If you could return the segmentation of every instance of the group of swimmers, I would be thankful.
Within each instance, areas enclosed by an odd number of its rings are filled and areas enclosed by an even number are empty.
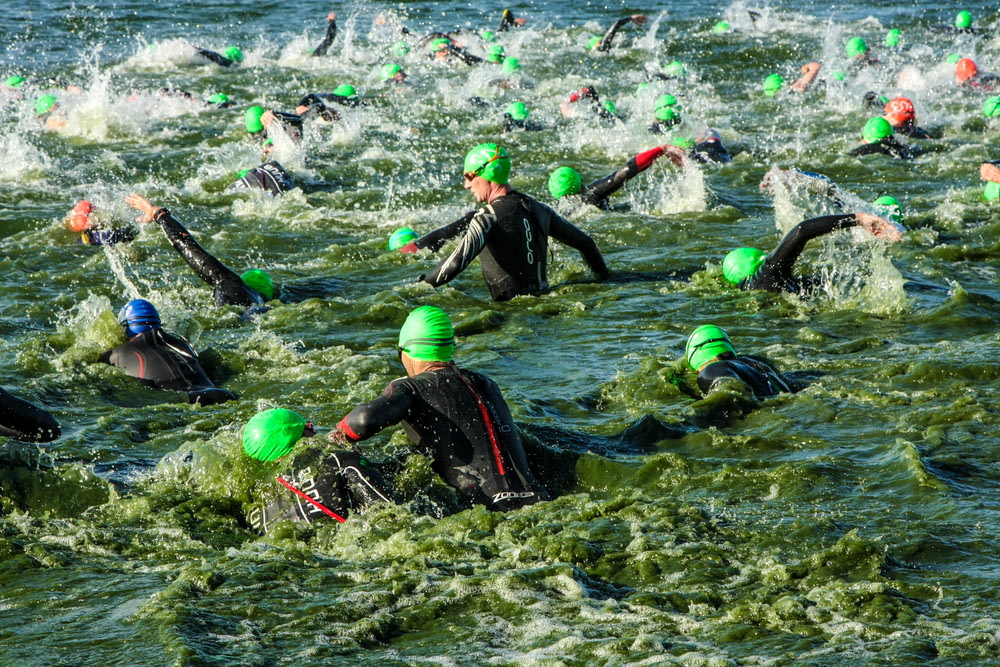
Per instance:
[[[297,451],[278,481],[276,493],[248,512],[248,523],[263,533],[277,520],[339,519],[371,502],[393,500],[391,470],[368,461],[354,445],[399,422],[417,450],[429,456],[435,471],[468,501],[496,510],[514,509],[550,498],[544,482],[531,470],[509,409],[497,385],[486,376],[454,364],[455,336],[449,315],[439,308],[425,304],[411,311],[400,329],[397,350],[407,376],[391,382],[380,397],[355,407],[329,432],[326,444],[295,448],[301,439],[315,436],[315,427],[293,409],[277,408],[255,415],[243,429],[243,450],[253,459],[270,463]],[[513,160],[503,144],[488,141],[470,148],[463,159],[462,183],[481,207],[423,236],[403,227],[391,235],[389,249],[405,253],[436,252],[456,238],[454,249],[417,280],[434,288],[449,283],[479,257],[484,280],[494,302],[539,295],[549,290],[547,271],[550,238],[574,248],[598,280],[613,275],[594,239],[564,217],[572,206],[606,207],[610,196],[664,155],[678,168],[687,168],[691,161],[725,163],[730,157],[717,132],[707,131],[695,141],[672,141],[638,153],[611,174],[585,185],[578,171],[565,165],[551,172],[547,188],[558,204],[554,208],[512,188],[509,181]],[[185,391],[190,402],[209,405],[237,399],[234,393],[215,385],[201,366],[196,352],[180,337],[164,332],[157,308],[144,298],[131,299],[118,314],[126,342],[104,353],[100,359],[156,388]],[[860,210],[802,220],[770,253],[754,248],[737,248],[722,257],[722,277],[739,288],[807,294],[816,286],[809,277],[795,275],[794,266],[810,239],[856,225],[882,241],[900,241],[904,230],[885,207],[885,217]],[[239,305],[247,318],[260,317],[280,292],[268,273],[257,268],[238,273],[210,254],[172,213],[139,194],[129,194],[125,202],[138,211],[137,224],[157,224],[173,247],[213,290],[215,305]],[[760,399],[791,389],[788,382],[767,360],[740,354],[724,329],[712,323],[693,328],[684,353],[705,394],[736,382]],[[304,122],[311,117],[330,122],[340,117],[330,102],[347,107],[363,104],[353,86],[341,87],[331,93],[307,93],[292,113],[251,106],[244,114],[245,129],[267,146],[269,129],[278,129],[299,142]],[[905,97],[885,101],[885,114],[866,125],[864,145],[905,158],[890,140],[898,126],[910,136],[930,137],[916,126],[913,105]],[[42,442],[59,436],[58,423],[43,411],[3,392],[0,415],[17,413],[19,423],[2,422],[15,437]],[[92,223],[93,206],[81,201],[70,212],[66,224],[91,244],[124,243],[136,236],[133,227],[103,228]],[[453,58],[467,66],[513,59],[494,48],[482,59],[463,47],[454,34],[434,32],[417,43],[430,48],[432,58]],[[278,195],[294,187],[294,181],[273,159],[241,174],[235,186],[258,188]],[[562,107],[568,117],[583,108],[601,121],[615,119],[616,109],[602,101],[593,85],[573,92]],[[666,92],[657,98],[652,133],[669,133],[677,123],[680,105]],[[644,25],[645,15],[623,17],[588,47],[601,52],[610,49],[619,30],[629,23]],[[199,48],[198,55],[228,68],[242,61],[242,51],[233,46],[220,55]],[[802,93],[819,80],[819,63],[808,63],[791,90]],[[324,40],[312,53],[324,56],[337,35],[336,15],[329,13]],[[524,26],[527,20],[505,10],[498,32]],[[998,163],[985,163],[979,168],[982,179],[1000,184]],[[397,82],[406,79],[401,67],[389,62],[382,79]],[[874,63],[867,49],[851,40],[849,48],[859,62]],[[798,172],[827,189],[826,194],[836,201],[836,187],[818,175]],[[775,95],[782,87],[773,80],[764,91]],[[988,88],[991,79],[980,76],[978,87]],[[395,26],[400,37],[410,34],[406,27]]]

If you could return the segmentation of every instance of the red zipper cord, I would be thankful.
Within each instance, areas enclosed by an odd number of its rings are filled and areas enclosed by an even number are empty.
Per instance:
[[[495,431],[486,406],[478,394],[467,379],[458,372],[458,376],[462,381],[473,396],[477,403],[482,414],[488,437],[491,443],[496,462],[499,475],[504,476],[506,475],[499,446]]]
[[[286,480],[283,477],[279,476],[275,478],[279,483],[319,509],[326,514],[339,522],[344,523],[346,520],[319,502],[293,486]]]

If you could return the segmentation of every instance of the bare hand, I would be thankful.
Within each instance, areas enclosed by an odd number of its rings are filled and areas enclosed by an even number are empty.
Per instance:
[[[982,163],[980,166],[979,172],[981,179],[992,182],[1000,183],[1000,167],[991,163]]]
[[[272,110],[266,110],[261,116],[261,123],[266,127],[276,120],[276,117]]]
[[[686,155],[684,150],[676,146],[670,145],[665,145],[662,147],[664,150],[666,155],[675,166],[679,167],[683,167],[685,163]]]
[[[328,14],[327,19],[329,21],[335,21],[336,17],[335,12],[332,11]]]
[[[630,16],[632,22],[637,25],[642,25],[646,23],[649,16],[638,14]]]
[[[897,242],[903,239],[901,226],[894,224],[883,218],[871,214],[858,212],[855,215],[858,225],[862,227],[877,238],[893,242]]]
[[[125,202],[130,206],[141,212],[135,219],[137,223],[151,223],[154,215],[159,208],[154,205],[147,199],[140,195],[132,193],[125,197]]]

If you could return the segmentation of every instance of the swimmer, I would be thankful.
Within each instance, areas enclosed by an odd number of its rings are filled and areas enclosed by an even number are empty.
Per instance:
[[[889,121],[879,115],[868,120],[862,131],[863,144],[851,150],[849,154],[853,156],[861,156],[876,153],[881,153],[899,159],[909,160],[916,157],[910,147],[900,142],[895,138],[893,128]]]
[[[957,61],[954,72],[955,79],[959,86],[963,88],[988,91],[1000,88],[1000,75],[988,72],[982,72],[971,58],[962,58]]]
[[[637,14],[618,19],[608,30],[603,37],[592,36],[587,45],[588,49],[600,52],[608,52],[612,47],[614,38],[622,27],[630,22],[636,25],[643,25],[649,20],[646,15]]]
[[[133,241],[137,233],[136,228],[130,225],[119,228],[108,228],[105,223],[99,216],[95,207],[88,200],[80,200],[67,215],[65,221],[66,227],[71,231],[79,234],[79,243],[85,245],[113,245]]]
[[[567,118],[576,117],[578,109],[585,109],[603,121],[610,122],[620,119],[615,106],[611,101],[601,101],[598,93],[594,87],[587,85],[575,91],[564,101],[560,105],[560,110],[563,116]]]
[[[686,343],[685,354],[690,368],[698,374],[697,383],[703,394],[707,395],[731,382],[738,382],[750,389],[756,398],[761,399],[775,395],[780,392],[791,392],[790,386],[777,370],[763,360],[743,355],[738,355],[727,333],[722,329],[713,325],[703,325],[696,328],[690,335]]]
[[[267,191],[275,195],[279,195],[296,187],[295,182],[279,162],[270,161],[253,168],[240,172],[239,179],[230,186],[230,190],[249,189],[259,189]]]
[[[220,54],[214,51],[200,48],[196,48],[196,53],[200,56],[217,64],[223,67],[231,67],[240,63],[244,58],[242,51],[238,46],[229,46]]]
[[[40,443],[53,441],[61,435],[61,430],[58,423],[52,415],[43,409],[15,396],[0,387],[0,437],[12,438],[20,441]]]
[[[326,32],[322,41],[310,54],[314,57],[318,57],[326,55],[327,51],[334,41],[337,34],[336,13],[332,11],[327,16],[327,25]]]
[[[897,97],[885,103],[883,116],[891,125],[895,133],[901,134],[910,138],[919,139],[931,139],[931,135],[924,129],[916,125],[916,118],[915,107],[910,99],[903,97]]]

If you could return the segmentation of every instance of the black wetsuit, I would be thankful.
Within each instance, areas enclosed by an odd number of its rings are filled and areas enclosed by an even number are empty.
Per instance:
[[[326,32],[323,41],[312,51],[312,56],[317,57],[326,55],[327,51],[334,41],[337,34],[337,30],[336,19],[328,20]]]
[[[130,242],[135,239],[137,232],[136,228],[130,226],[112,229],[87,229],[80,233],[80,243],[86,245],[113,245]]]
[[[261,305],[266,301],[262,295],[245,284],[239,275],[224,265],[202,248],[184,226],[170,215],[168,209],[162,208],[154,214],[154,220],[158,222],[172,245],[203,280],[213,287],[215,305],[238,305],[247,307]]]
[[[908,160],[914,158],[915,156],[911,148],[901,143],[893,137],[886,137],[875,143],[866,143],[851,150],[849,154],[853,156],[861,156],[876,153],[881,153],[895,158]]]
[[[604,52],[608,51],[611,49],[614,38],[622,26],[628,23],[632,20],[631,17],[625,17],[618,20],[612,25],[594,48],[594,50]]]
[[[857,226],[856,214],[851,214],[823,216],[802,221],[789,231],[776,248],[766,256],[765,260],[755,273],[741,282],[739,288],[745,290],[762,290],[774,292],[786,291],[799,294],[810,289],[810,279],[793,276],[792,271],[795,263],[809,241],[836,230]]]
[[[309,498],[303,497],[277,480],[275,484],[283,487],[279,496],[268,504],[252,506],[247,513],[247,519],[255,531],[265,535],[276,521],[287,520],[309,523],[334,520],[325,509],[345,519],[352,510],[359,510],[374,502],[394,502],[393,492],[381,473],[362,457],[352,452],[326,452],[307,451],[294,457],[287,471],[281,475],[281,480]]]
[[[231,186],[232,189],[259,189],[268,191],[273,194],[281,194],[296,187],[294,181],[279,163],[275,161],[269,161],[250,170]]]
[[[14,396],[0,387],[0,437],[7,437],[29,442],[48,442],[58,438],[61,434],[60,426],[50,413],[28,402]]]
[[[638,154],[631,158],[620,168],[608,175],[584,186],[579,194],[575,196],[583,203],[592,205],[602,209],[607,209],[609,204],[608,197],[622,187],[631,179],[647,169],[654,161],[665,153],[663,147],[657,147]]]
[[[598,248],[591,237],[567,221],[550,208],[521,193],[510,191],[477,211],[465,225],[457,221],[447,226],[450,235],[464,234],[457,248],[430,273],[422,279],[435,287],[449,282],[464,270],[479,255],[483,274],[494,301],[505,301],[519,295],[536,294],[548,290],[547,269],[549,236],[579,251],[591,270],[603,279],[611,275]]]
[[[126,342],[102,354],[99,361],[122,369],[129,375],[159,389],[188,392],[189,402],[207,405],[219,403],[238,398],[233,393],[215,386],[202,367],[197,354],[187,342],[158,328],[154,328],[134,336]]]
[[[790,387],[776,370],[761,360],[744,356],[736,356],[731,353],[724,354],[729,357],[708,364],[699,371],[697,380],[699,388],[706,395],[728,382],[739,381],[749,388],[757,398],[766,398],[781,392],[791,392]]]
[[[230,67],[236,64],[236,62],[216,52],[205,49],[197,48],[197,54],[223,67]]]
[[[388,426],[401,423],[408,437],[419,452],[431,457],[434,471],[466,498],[491,510],[507,511],[548,499],[548,493],[530,471],[517,428],[497,385],[487,377],[449,363],[409,378],[400,378],[390,383],[380,397],[351,411],[337,426],[353,441],[365,440]]]

